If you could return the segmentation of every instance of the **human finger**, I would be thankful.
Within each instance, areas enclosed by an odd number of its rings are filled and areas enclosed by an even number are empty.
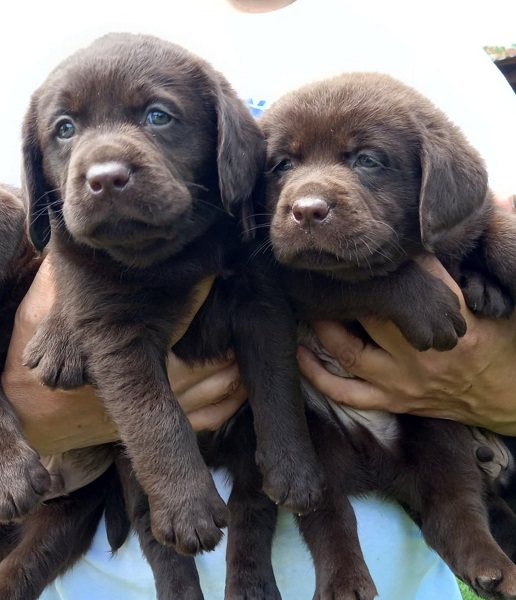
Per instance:
[[[246,401],[246,393],[243,386],[239,385],[235,391],[226,397],[215,403],[207,405],[187,413],[187,416],[192,426],[195,431],[207,430],[214,431],[223,425],[227,420],[233,416],[240,407]]]
[[[379,387],[359,378],[350,378],[340,377],[329,372],[312,352],[304,347],[298,347],[298,360],[300,369],[304,376],[320,391],[336,402],[361,409],[392,410],[390,396]]]
[[[190,388],[210,378],[222,370],[233,379],[238,375],[238,369],[236,366],[234,355],[232,351],[228,351],[227,359],[219,361],[207,361],[204,363],[197,363],[190,365],[181,360],[171,351],[168,356],[167,370],[171,387],[176,395],[180,395]]]
[[[508,212],[516,212],[516,195],[512,193],[500,192],[494,192],[494,201],[497,206]]]
[[[382,348],[366,342],[355,335],[339,322],[318,321],[312,323],[312,327],[318,339],[331,356],[346,370],[358,377],[367,375],[366,379],[370,380],[375,378],[375,374],[381,374],[389,371],[395,366],[389,354]]]
[[[201,380],[194,383],[190,382],[187,387],[180,391],[173,385],[173,388],[183,409],[187,413],[196,410],[204,406],[216,403],[226,398],[236,391],[240,384],[240,379],[238,367],[235,362],[219,369],[208,375],[206,374]]]

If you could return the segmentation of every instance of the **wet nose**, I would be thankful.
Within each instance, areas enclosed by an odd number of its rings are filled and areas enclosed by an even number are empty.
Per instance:
[[[295,201],[292,207],[292,214],[300,226],[304,228],[308,228],[317,224],[325,220],[329,213],[330,209],[328,203],[323,199],[315,197],[304,197]]]
[[[124,189],[130,180],[131,172],[127,166],[118,162],[108,162],[106,163],[101,163],[90,166],[86,174],[86,182],[92,192],[96,195],[100,195],[116,191],[120,192]]]

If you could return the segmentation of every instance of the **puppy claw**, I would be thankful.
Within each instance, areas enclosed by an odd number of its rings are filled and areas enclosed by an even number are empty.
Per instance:
[[[226,586],[224,600],[281,600],[281,595],[275,583],[274,578],[270,579],[257,579],[253,574],[245,573],[243,577],[230,577],[226,582]]]
[[[485,564],[487,558],[484,554],[479,559],[483,563],[479,566],[473,566],[466,575],[465,577],[461,576],[480,597],[495,600],[516,600],[516,567],[503,553],[497,552],[492,555],[491,566]]]
[[[495,575],[485,575],[477,577],[476,581],[478,586],[482,589],[486,591],[490,592],[494,591],[499,584],[502,579],[502,575],[503,574],[499,573]]]
[[[167,507],[158,510],[155,503],[150,502],[151,508],[151,528],[154,536],[160,544],[174,546],[177,551],[185,555],[193,556],[200,553],[213,550],[219,543],[223,534],[221,529],[227,525],[229,518],[229,510],[218,494],[204,502],[197,498],[192,504],[186,503],[179,510],[172,510]]]
[[[277,463],[266,469],[267,459],[263,454],[257,454],[256,458],[263,475],[263,491],[276,505],[281,504],[296,514],[303,515],[317,509],[322,504],[324,482],[315,458],[311,465],[308,459],[303,462],[303,469],[301,473],[295,458],[291,461],[283,460],[281,464]]]
[[[314,595],[313,600],[374,600],[378,594],[376,587],[368,572],[358,572],[351,574],[349,567],[342,572],[338,572],[330,575],[319,577],[319,582]]]

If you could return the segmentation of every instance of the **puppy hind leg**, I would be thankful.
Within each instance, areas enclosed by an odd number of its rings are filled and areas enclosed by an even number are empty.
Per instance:
[[[512,561],[516,563],[516,516],[506,502],[501,498],[495,494],[490,494],[487,500],[490,528],[493,536],[502,549]]]
[[[276,523],[277,507],[259,488],[249,490],[235,481],[228,505],[230,512],[226,560],[227,566],[225,596],[225,600],[281,600],[281,596],[277,587],[271,560],[271,548]]]
[[[358,536],[356,517],[348,496],[360,490],[364,490],[363,471],[357,451],[352,445],[346,435],[324,417],[320,418],[315,412],[309,411],[308,416],[310,431],[317,455],[323,468],[326,482],[323,505],[311,513],[297,517],[299,529],[312,555],[315,567],[316,585],[314,600],[373,600],[378,594],[364,559]]]
[[[152,534],[150,518],[150,511],[147,497],[143,489],[134,476],[129,458],[120,449],[116,455],[115,460],[122,487],[125,505],[130,522],[139,539],[142,550],[153,572],[158,600],[204,600],[194,559],[191,557],[179,554],[174,548],[160,544]],[[111,521],[106,514],[108,532],[111,525]]]
[[[271,560],[271,551],[277,516],[277,506],[262,490],[262,476],[254,458],[256,446],[252,412],[244,407],[236,416],[226,435],[225,443],[226,457],[225,463],[232,476],[233,485],[228,504],[230,511],[226,557],[227,570],[226,579],[225,600],[281,600],[281,595],[277,587]]]
[[[410,497],[401,492],[397,499],[407,504],[412,511],[420,515],[422,533],[428,544],[435,549],[452,570],[458,576],[482,597],[500,600],[514,600],[516,596],[516,567],[498,545],[490,532],[482,478],[471,449],[471,435],[465,426],[452,422],[403,415],[400,419],[405,425],[404,449],[408,467],[404,486]]]

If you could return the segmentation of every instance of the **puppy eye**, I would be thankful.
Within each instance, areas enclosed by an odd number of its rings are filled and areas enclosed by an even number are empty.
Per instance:
[[[289,159],[284,159],[278,163],[274,169],[274,170],[284,172],[292,169],[293,167],[292,161]]]
[[[359,154],[356,159],[354,166],[362,167],[367,168],[374,168],[380,166],[380,162],[371,156],[366,154]]]
[[[162,126],[166,125],[171,122],[172,118],[169,114],[161,110],[156,109],[152,109],[147,113],[146,118],[146,122],[151,125],[156,126]]]
[[[57,134],[59,138],[64,139],[69,139],[74,136],[76,131],[74,123],[70,119],[60,121],[57,127]]]

